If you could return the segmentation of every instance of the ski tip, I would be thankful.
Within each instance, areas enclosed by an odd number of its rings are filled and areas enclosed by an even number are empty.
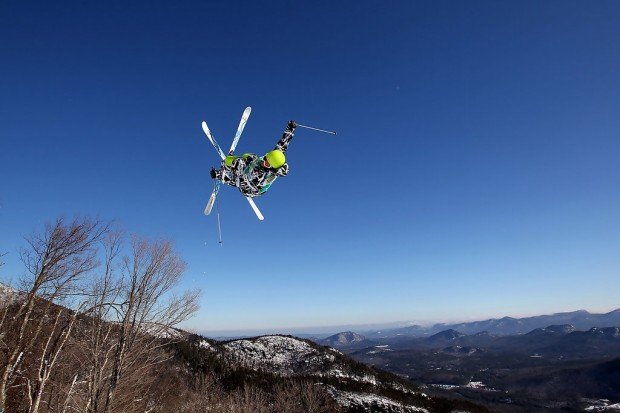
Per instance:
[[[214,202],[214,198],[212,197],[209,201],[204,210],[204,215],[209,216],[212,210],[212,209]]]

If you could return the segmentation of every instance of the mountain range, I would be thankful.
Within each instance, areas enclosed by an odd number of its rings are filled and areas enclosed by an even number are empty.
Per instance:
[[[356,332],[368,339],[374,339],[404,336],[415,337],[432,335],[442,331],[452,329],[464,334],[473,334],[486,331],[491,334],[502,335],[508,335],[525,334],[537,328],[542,328],[552,325],[571,325],[580,330],[585,330],[595,327],[609,327],[620,326],[620,308],[603,314],[592,313],[583,310],[520,318],[506,317],[495,319],[489,319],[481,321],[457,323],[452,324],[440,323],[428,326],[415,325],[404,327],[379,330],[361,331]]]
[[[339,349],[358,361],[390,371],[420,386],[429,394],[453,398],[455,393],[471,401],[485,405],[492,411],[554,411],[558,405],[567,411],[581,411],[589,407],[603,408],[607,400],[620,401],[620,327],[593,327],[582,331],[570,324],[555,324],[544,327],[538,327],[523,334],[494,334],[484,331],[473,334],[466,334],[451,328],[441,331],[429,336],[393,336],[369,339],[358,334],[355,342],[340,345]],[[373,344],[362,348],[359,343]],[[591,399],[595,402],[584,402]]]

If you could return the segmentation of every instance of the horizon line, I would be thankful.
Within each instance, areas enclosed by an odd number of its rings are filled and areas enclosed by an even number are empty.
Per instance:
[[[350,324],[346,323],[340,324],[319,325],[305,326],[283,326],[227,329],[214,329],[192,328],[186,329],[199,334],[207,334],[220,333],[223,335],[235,333],[245,335],[249,332],[266,332],[275,330],[279,330],[304,334],[311,334],[311,331],[305,332],[303,330],[317,330],[337,329],[349,327],[363,328],[367,328],[371,330],[375,328],[395,328],[411,326],[431,326],[445,324],[452,324],[481,322],[491,320],[499,320],[505,318],[523,319],[525,318],[582,312],[603,315],[620,310],[620,307],[607,307],[607,310],[588,310],[583,308],[575,310],[558,311],[549,313],[520,315],[508,315],[493,317],[470,319],[446,319],[442,321],[413,321],[409,320],[380,322],[357,324]],[[314,335],[319,332],[313,331]],[[399,324],[404,324],[401,326],[396,326]]]

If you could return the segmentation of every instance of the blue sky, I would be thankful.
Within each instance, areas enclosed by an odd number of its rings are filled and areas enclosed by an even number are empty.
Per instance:
[[[59,215],[81,214],[116,220],[131,232],[172,238],[189,267],[182,286],[203,288],[202,311],[186,326],[201,330],[253,329],[386,322],[400,320],[467,320],[506,315],[527,315],[578,309],[603,311],[618,307],[617,293],[620,289],[620,47],[620,3],[614,1],[426,2],[400,1],[318,2],[48,2],[6,1],[0,5],[0,250],[9,251],[0,279],[12,280],[22,272],[17,253],[23,236]],[[287,153],[291,172],[257,202],[267,220],[258,222],[246,202],[233,188],[222,188],[220,202],[224,247],[218,246],[216,219],[201,214],[211,190],[209,170],[219,159],[201,132],[200,122],[205,119],[224,148],[228,146],[245,105],[254,108],[237,151],[261,153],[273,147],[289,119],[339,132],[336,137],[299,129]]]

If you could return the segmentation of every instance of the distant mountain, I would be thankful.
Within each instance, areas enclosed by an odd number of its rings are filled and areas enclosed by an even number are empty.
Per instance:
[[[368,347],[373,345],[372,341],[368,340],[363,336],[359,334],[349,331],[336,334],[320,340],[316,340],[317,343],[328,346],[336,348],[349,347]]]
[[[441,352],[452,355],[457,356],[470,356],[478,352],[483,351],[475,347],[454,345],[441,349]]]
[[[429,336],[445,330],[455,330],[461,333],[469,335],[484,331],[494,335],[509,335],[524,334],[536,329],[551,326],[571,325],[578,330],[587,330],[594,327],[611,327],[620,325],[620,308],[605,314],[594,314],[584,310],[521,318],[504,317],[499,319],[490,319],[481,321],[451,324],[438,324],[428,327],[417,326],[374,331],[360,332],[369,339],[373,340],[405,336],[416,337]]]
[[[450,342],[466,335],[460,332],[453,329],[447,329],[449,330],[442,331],[431,336],[425,339],[425,342],[430,343],[439,343]]]
[[[412,340],[410,349],[429,347],[438,349],[451,346],[465,348],[482,348],[497,352],[509,352],[523,355],[561,359],[571,359],[578,360],[592,358],[606,358],[620,355],[620,327],[614,327],[592,328],[586,331],[578,331],[571,325],[554,325],[541,328],[537,328],[525,334],[509,336],[491,336],[484,334],[465,335],[454,330],[447,330],[426,338],[415,339],[419,343],[424,343],[422,347]],[[403,349],[402,345],[398,348]]]
[[[573,332],[577,329],[575,327],[569,324],[565,324],[563,325],[554,325],[543,328],[538,328],[531,331],[525,334],[530,336],[534,335],[549,334],[559,335],[568,334]]]
[[[587,334],[599,337],[605,337],[611,339],[615,339],[620,337],[620,327],[611,327],[599,328],[595,327],[591,329],[585,334]]]
[[[412,336],[417,336],[425,334],[428,328],[420,325],[410,325],[410,326],[395,328],[386,328],[366,333],[367,336],[372,335],[372,336],[381,337],[387,333],[388,334],[391,332],[395,332],[395,335]]]

